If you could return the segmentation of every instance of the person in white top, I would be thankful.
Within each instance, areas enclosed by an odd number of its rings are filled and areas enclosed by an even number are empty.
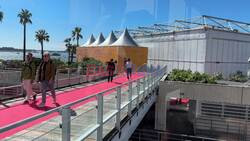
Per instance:
[[[128,58],[126,64],[127,75],[127,79],[131,79],[132,75],[132,61],[131,63],[130,58]]]

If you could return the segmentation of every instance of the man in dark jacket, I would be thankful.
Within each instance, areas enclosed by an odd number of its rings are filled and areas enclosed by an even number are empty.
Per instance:
[[[44,107],[46,102],[46,91],[48,87],[51,92],[53,100],[53,103],[56,104],[56,98],[54,86],[54,81],[56,73],[56,68],[53,62],[50,58],[50,54],[48,53],[44,53],[43,60],[40,64],[37,71],[37,79],[40,83],[41,81],[42,97],[42,103],[37,106],[40,107]]]
[[[113,59],[111,59],[108,63],[107,70],[109,74],[108,77],[108,82],[112,82],[115,69],[115,62],[114,64]]]

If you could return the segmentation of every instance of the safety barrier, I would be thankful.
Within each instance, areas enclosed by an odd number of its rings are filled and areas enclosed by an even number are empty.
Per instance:
[[[58,107],[35,116],[15,123],[4,127],[0,128],[0,134],[10,130],[29,123],[33,121],[47,116],[55,113],[59,112],[62,117],[61,124],[61,132],[60,136],[62,141],[79,140],[84,140],[95,133],[95,137],[97,141],[101,141],[106,134],[107,131],[103,129],[109,121],[115,118],[115,123],[113,127],[119,130],[121,129],[121,122],[124,117],[124,111],[126,112],[125,116],[131,116],[132,110],[135,108],[139,108],[139,104],[145,100],[145,98],[149,96],[150,92],[158,86],[161,78],[167,70],[166,66],[154,72],[145,74],[145,76],[139,79],[126,82],[120,85],[98,93],[92,95],[81,99],[63,106]],[[96,117],[91,117],[91,120],[96,119],[93,124],[88,121],[88,127],[84,126],[84,130],[79,127],[72,132],[73,125],[72,123],[76,124],[72,118],[73,109],[72,107],[79,104],[90,100],[96,100]],[[113,95],[115,98],[105,102],[107,95]],[[38,140],[41,140],[46,137],[47,133],[43,136],[39,136]],[[81,132],[76,135],[75,136],[76,132]],[[77,125],[81,125],[79,122]]]
[[[103,68],[97,69],[97,71],[94,71],[91,75],[89,74],[86,75],[86,72],[82,69],[75,68],[59,69],[56,72],[55,80],[55,84],[54,86],[56,89],[83,83],[86,82],[93,81],[104,77],[107,76],[107,73],[104,68],[106,67],[104,65]],[[24,93],[22,85],[12,85],[14,86],[0,87],[0,100],[2,101],[13,98],[20,97],[24,95]],[[39,93],[41,92],[39,83],[33,83],[33,88],[34,92]],[[20,78],[20,75],[14,77],[19,78]],[[89,69],[91,68],[86,68]]]

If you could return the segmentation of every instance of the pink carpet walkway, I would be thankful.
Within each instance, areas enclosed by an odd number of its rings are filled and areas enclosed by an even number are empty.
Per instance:
[[[52,104],[52,98],[49,96],[47,96],[46,106],[43,108],[38,108],[36,105],[40,103],[42,99],[38,99],[35,104],[22,104],[22,103],[5,108],[0,109],[0,127],[4,127],[8,125],[31,117],[42,113],[48,110],[56,107],[56,104]],[[96,93],[103,91],[110,88],[118,86],[120,84],[128,81],[126,77],[120,77],[113,80],[113,83],[103,82],[97,83],[97,84],[78,89],[73,90],[68,92],[64,92],[57,95],[57,101],[58,105],[57,106],[73,102]],[[11,130],[4,133],[0,134],[0,140],[4,138],[12,135],[18,132],[42,122],[58,115],[58,113],[55,113],[40,119],[34,121],[27,124]],[[141,75],[133,75],[133,80],[138,79],[142,77]],[[91,101],[90,99],[89,101],[85,101],[84,103]],[[79,106],[81,105],[76,105]]]

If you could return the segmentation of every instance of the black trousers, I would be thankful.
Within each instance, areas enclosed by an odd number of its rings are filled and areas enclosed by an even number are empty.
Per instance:
[[[114,72],[112,69],[110,72],[109,70],[108,81],[108,82],[112,82],[113,78]]]
[[[132,75],[132,68],[127,68],[127,78],[130,79]]]

